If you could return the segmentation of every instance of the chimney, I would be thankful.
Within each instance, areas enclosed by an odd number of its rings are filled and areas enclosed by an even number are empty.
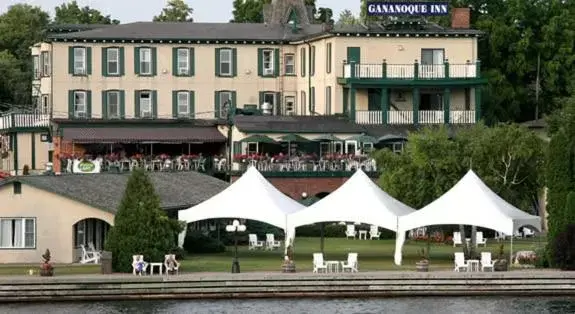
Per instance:
[[[454,29],[469,29],[470,27],[470,9],[468,8],[453,8],[452,11],[452,16],[451,27]]]

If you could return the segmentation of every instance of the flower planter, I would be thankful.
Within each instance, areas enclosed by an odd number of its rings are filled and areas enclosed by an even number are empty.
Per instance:
[[[40,274],[40,276],[53,276],[54,272],[53,270],[53,266],[49,263],[45,263],[41,265]]]
[[[291,262],[286,262],[282,264],[282,272],[285,273],[295,273],[296,271],[295,263]]]
[[[419,272],[428,272],[429,270],[429,261],[425,261],[425,260],[416,263],[416,271]]]
[[[495,260],[494,263],[494,271],[500,272],[503,271],[508,271],[508,264],[507,260],[501,259],[499,260]]]

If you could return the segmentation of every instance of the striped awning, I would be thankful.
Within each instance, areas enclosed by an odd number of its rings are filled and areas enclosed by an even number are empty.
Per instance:
[[[177,143],[206,142],[210,143],[217,142],[223,142],[227,139],[214,127],[164,127],[160,128],[150,127],[145,128],[139,127],[79,127],[77,128],[67,128],[63,129],[63,136],[64,140],[71,141],[75,143]]]

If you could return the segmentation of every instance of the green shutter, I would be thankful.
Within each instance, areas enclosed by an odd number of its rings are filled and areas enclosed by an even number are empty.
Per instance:
[[[86,104],[87,102],[86,111],[86,118],[91,118],[92,114],[92,93],[89,89],[87,92],[86,90]]]
[[[237,48],[232,48],[232,77],[236,77],[237,75]]]
[[[265,92],[259,92],[259,99],[258,108],[261,109],[261,105],[263,104],[264,100],[264,96]]]
[[[101,62],[102,76],[108,76],[107,60],[107,52],[108,48],[101,48]]]
[[[276,92],[276,100],[277,104],[276,105],[277,115],[281,115],[283,114],[282,109],[283,105],[282,100],[282,93],[280,92]]]
[[[306,59],[305,48],[302,48],[300,51],[300,55],[301,62],[300,66],[301,76],[304,77],[306,76]]]
[[[221,48],[216,48],[215,51],[215,75],[219,77],[220,75],[221,77],[220,68],[220,54]]]
[[[275,49],[274,52],[274,76],[277,77],[280,75],[280,53],[279,49]]]
[[[154,90],[150,93],[152,93],[152,116],[153,118],[157,118],[158,114],[158,94],[156,90]]]
[[[120,118],[123,119],[124,119],[126,114],[125,113],[125,92],[124,90],[120,90],[119,92],[120,102],[119,100],[120,106]]]
[[[125,51],[124,47],[120,47],[119,50],[119,72],[120,76],[124,76],[125,74]]]
[[[189,110],[190,114],[190,118],[195,119],[195,93],[194,91],[190,91],[189,98],[189,102],[190,106]]]
[[[140,92],[139,90],[135,90],[134,93],[134,117],[136,118],[140,118]]]
[[[242,142],[234,141],[233,144],[232,154],[235,155],[240,155],[242,154],[241,147]]]
[[[152,76],[156,76],[157,74],[157,49],[156,47],[152,47],[151,50],[152,69]]]
[[[220,93],[219,91],[215,91],[214,96],[214,118],[221,118],[220,113]]]
[[[263,75],[263,48],[258,48],[257,51],[258,69],[258,76],[262,77]]]
[[[71,118],[69,119],[74,118],[74,90],[69,90],[68,93],[68,117]]]
[[[68,50],[68,60],[69,74],[74,74],[74,47],[69,47]]]
[[[237,107],[236,99],[237,101],[236,92],[237,91],[231,91],[231,95],[232,101],[231,99],[232,104],[232,108],[231,109],[235,110]]]
[[[189,76],[194,76],[195,74],[195,50],[194,48],[190,48],[189,56],[190,58],[189,62],[190,66],[190,71]]]
[[[108,109],[107,111],[108,106],[107,91],[102,91],[101,94],[102,100],[101,111],[101,115],[102,119],[108,119]]]
[[[178,91],[172,91],[172,116],[175,118],[179,117],[178,116]]]
[[[86,47],[86,64],[87,74],[90,75],[92,74],[92,48],[90,47]]]
[[[140,49],[139,47],[135,47],[134,50],[134,73],[138,75],[140,74],[140,61],[139,63],[140,57]]]
[[[178,47],[174,47],[173,49],[172,47],[172,75],[175,76],[179,76],[178,71]]]

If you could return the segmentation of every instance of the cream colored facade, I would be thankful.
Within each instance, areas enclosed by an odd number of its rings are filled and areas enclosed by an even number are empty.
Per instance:
[[[74,225],[84,219],[93,218],[101,220],[113,226],[114,217],[112,213],[106,212],[69,199],[22,183],[20,193],[16,195],[12,183],[0,187],[0,226],[4,220],[27,219],[34,222],[33,245],[26,248],[12,249],[4,247],[0,248],[0,264],[11,263],[40,263],[45,250],[50,249],[53,263],[71,263],[76,261],[76,254],[74,246]],[[0,227],[0,234],[8,234],[4,230]],[[30,239],[31,233],[27,233]]]
[[[16,141],[16,149],[7,151],[7,157],[0,159],[0,171],[4,171],[12,174],[16,174],[16,169],[18,174],[23,174],[23,170],[27,165],[27,167],[31,174],[45,171],[46,165],[49,161],[49,152],[51,143],[47,142],[44,137],[49,133],[45,131],[39,132],[21,132],[5,135],[6,139],[13,148],[14,143],[10,143]],[[13,159],[17,157],[17,161]]]
[[[54,118],[67,118],[69,113],[69,91],[91,91],[91,118],[102,118],[103,95],[101,91],[114,90],[124,91],[125,118],[135,117],[135,90],[151,90],[157,92],[157,118],[173,118],[173,91],[194,91],[194,109],[196,118],[214,118],[215,91],[234,91],[236,95],[236,106],[240,108],[247,104],[260,105],[260,92],[272,92],[281,93],[281,109],[286,110],[286,100],[294,99],[293,110],[282,114],[310,115],[309,102],[315,103],[314,111],[319,114],[334,114],[343,112],[344,96],[343,89],[336,79],[344,76],[343,64],[347,57],[347,47],[360,47],[362,64],[381,64],[385,58],[388,65],[409,65],[422,58],[422,49],[443,49],[445,58],[452,64],[463,65],[477,60],[477,38],[472,36],[448,37],[419,36],[405,37],[348,36],[340,34],[314,40],[309,43],[294,43],[289,45],[243,44],[212,42],[208,44],[163,43],[141,44],[122,42],[97,43],[91,42],[60,42],[44,43],[32,48],[32,55],[44,52],[50,53],[51,76],[39,80],[41,94],[48,94]],[[102,76],[102,53],[106,47],[124,47],[124,76]],[[277,77],[259,77],[258,70],[258,48],[279,49],[281,74]],[[156,47],[156,76],[141,76],[136,74],[134,58],[136,47]],[[237,77],[219,77],[215,75],[217,48],[236,48]],[[91,74],[84,76],[75,76],[69,73],[70,53],[69,47],[82,47],[91,48],[90,59]],[[193,48],[194,76],[175,76],[173,72],[173,51],[175,47]],[[474,110],[473,92],[466,109],[464,88],[451,90],[451,110]],[[391,88],[391,98],[401,100],[396,103],[400,110],[412,110],[411,93]],[[358,88],[356,95],[357,110],[368,110],[367,89]],[[294,54],[295,75],[285,75],[285,55]],[[306,61],[305,73],[302,73],[302,63]],[[315,51],[315,58],[310,56],[310,48]],[[316,69],[310,78],[310,67]],[[331,55],[327,52],[331,45]],[[398,97],[399,92],[406,97]]]

